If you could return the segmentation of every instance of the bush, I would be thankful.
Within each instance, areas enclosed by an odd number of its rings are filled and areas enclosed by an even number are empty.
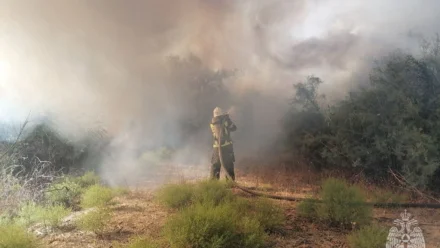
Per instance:
[[[366,226],[348,236],[348,243],[351,248],[379,248],[383,247],[386,243],[387,237],[387,231],[385,228],[374,225]]]
[[[343,181],[331,178],[324,181],[320,195],[323,201],[320,203],[316,202],[312,199],[307,199],[300,203],[299,203],[297,208],[299,216],[301,216],[312,220],[317,218],[330,223],[344,227],[350,227],[354,223],[359,226],[367,224],[370,222],[372,215],[372,208],[364,204],[366,200],[363,194],[359,188],[355,186],[349,186]]]
[[[227,189],[227,183],[215,180],[208,180],[199,183],[195,189],[194,196],[194,202],[202,204],[210,204],[216,206],[224,202],[232,201],[233,197],[233,193]]]
[[[272,203],[269,199],[265,198],[257,198],[249,200],[245,199],[237,199],[232,203],[238,213],[243,216],[247,216],[257,221],[265,231],[272,232],[281,230],[285,222],[285,216],[282,209],[276,205]]]
[[[258,221],[248,217],[242,216],[232,204],[225,204],[217,206],[213,206],[209,204],[197,204],[191,206],[183,211],[180,215],[177,215],[168,222],[166,224],[164,229],[165,235],[171,246],[176,248],[193,247],[228,247],[232,248],[237,247],[243,248],[250,247],[262,247],[266,236],[263,229]]]
[[[68,178],[67,178],[60,182],[52,184],[48,189],[45,195],[50,204],[61,204],[68,208],[69,207],[74,207],[78,205],[80,201],[80,197],[82,192],[82,187],[78,184]]]
[[[87,171],[84,175],[77,177],[72,178],[72,181],[80,186],[80,187],[85,189],[86,188],[91,187],[89,186],[100,184],[101,182],[100,178],[94,172],[90,171],[88,173]]]
[[[111,217],[110,210],[106,208],[98,208],[100,209],[90,211],[79,218],[77,219],[76,224],[81,230],[94,232],[96,234],[101,234],[104,232],[105,224],[109,221]]]
[[[114,195],[114,191],[110,188],[99,185],[93,185],[88,188],[87,188],[82,196],[81,201],[81,206],[85,208],[98,207],[104,206],[108,204],[113,199]]]
[[[21,225],[28,226],[32,224],[37,223],[39,219],[39,214],[42,210],[41,211],[42,207],[38,206],[36,203],[32,202],[27,202],[29,203],[23,204],[23,206],[19,210],[17,218],[15,219],[16,223]]]
[[[332,223],[344,226],[350,225],[354,222],[358,225],[368,224],[372,216],[372,208],[363,204],[366,200],[359,188],[355,186],[349,186],[344,182],[338,179],[330,178],[324,182],[321,194],[323,203],[318,206],[317,211],[319,217]]]
[[[440,68],[440,39],[436,36],[433,42],[423,43],[424,50],[416,56],[402,51],[391,53],[382,59],[369,74],[369,84],[364,84],[340,101],[331,103],[319,95],[322,82],[320,78],[310,77],[304,82],[296,84],[292,105],[284,120],[284,141],[288,149],[314,167],[343,168],[362,170],[368,178],[378,182],[389,179],[389,168],[401,174],[409,184],[424,189],[428,187],[438,191],[440,182],[435,172],[440,172],[440,152],[438,145],[440,137],[439,107],[440,109],[440,81],[437,75]]]
[[[313,219],[317,218],[317,208],[318,206],[316,202],[312,199],[306,199],[298,204],[297,207],[297,211],[299,216],[309,219]]]
[[[42,207],[40,213],[39,211],[38,220],[41,221],[45,226],[57,227],[59,226],[63,218],[67,216],[71,211],[68,209],[64,208],[64,206],[60,205],[56,205],[52,206]]]
[[[40,245],[35,237],[28,233],[26,230],[19,226],[11,224],[4,224],[0,226],[0,247],[5,248],[35,248],[40,247]]]
[[[58,227],[61,222],[62,218],[66,217],[70,212],[70,210],[65,208],[61,205],[46,206],[46,207],[38,205],[32,202],[24,205],[20,210],[17,221],[18,224],[22,224],[26,226],[36,223],[41,223],[45,225],[45,226]]]
[[[211,180],[201,182],[196,185],[190,184],[175,184],[167,185],[157,192],[157,197],[160,202],[168,207],[175,208],[179,209],[180,208],[186,207],[193,203],[208,204],[215,206],[219,205],[223,202],[231,201],[234,197],[232,193],[228,189],[228,183]]]
[[[158,200],[163,204],[168,207],[173,208],[180,208],[188,206],[191,202],[193,198],[194,194],[195,186],[188,184],[171,184],[165,186],[158,191],[156,195]]]

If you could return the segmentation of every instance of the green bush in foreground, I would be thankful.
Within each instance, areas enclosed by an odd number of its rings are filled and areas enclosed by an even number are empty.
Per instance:
[[[317,218],[330,223],[344,227],[351,227],[354,222],[356,225],[361,226],[369,224],[372,216],[372,207],[365,205],[366,199],[360,189],[355,186],[349,186],[344,182],[338,179],[330,178],[323,183],[322,191],[320,193],[322,203],[315,203],[312,199],[304,201],[298,205],[298,211],[300,215],[310,219],[315,219]]]
[[[238,198],[233,202],[227,203],[232,205],[236,209],[235,211],[242,216],[246,216],[253,219],[257,221],[262,228],[266,231],[271,232],[275,232],[281,230],[285,222],[285,216],[282,209],[278,206],[272,203],[269,199],[265,198],[244,199]]]
[[[164,228],[164,235],[168,243],[174,248],[183,248],[192,247],[197,248],[210,247],[216,247],[220,248],[227,247],[238,247],[242,248],[253,247],[263,247],[267,237],[266,231],[277,231],[283,227],[285,219],[282,209],[273,204],[267,198],[244,199],[234,195],[228,188],[229,184],[225,182],[217,181],[205,181],[192,185],[187,184],[166,186],[159,191],[158,197],[160,201],[169,207],[178,208],[182,211],[171,218],[166,224]]]
[[[338,224],[344,226],[351,226],[352,222],[356,222],[356,224],[361,226],[369,223],[372,216],[372,207],[362,204],[367,201],[359,188],[355,186],[349,186],[341,180],[330,178],[324,182],[321,196],[324,204],[319,204],[317,210],[318,216],[322,219],[329,221],[334,224]]]
[[[193,198],[195,186],[190,184],[171,184],[163,187],[158,191],[157,196],[158,201],[168,207],[173,208],[180,208],[188,206],[191,202]]]
[[[259,198],[250,202],[254,207],[253,214],[258,221],[264,229],[266,231],[275,232],[273,231],[278,231],[282,229],[285,222],[285,216],[283,210],[279,206],[272,203],[269,199],[263,198]]]
[[[348,243],[351,248],[381,248],[385,245],[387,238],[388,233],[386,229],[375,225],[366,226],[348,236]]]
[[[18,217],[16,221],[18,224],[22,224],[26,226],[36,223],[41,223],[45,225],[45,226],[58,227],[61,222],[62,218],[66,217],[71,211],[70,209],[66,209],[63,205],[57,205],[41,206],[31,202],[24,205],[20,210],[18,214]]]
[[[110,210],[105,208],[98,208],[100,209],[90,211],[79,218],[76,222],[76,224],[81,230],[94,232],[96,234],[103,234],[106,223],[110,220],[111,216]]]
[[[99,207],[104,206],[110,203],[110,202],[114,197],[114,191],[110,188],[99,185],[93,185],[86,189],[81,198],[81,206],[84,208]]]
[[[207,180],[209,181],[204,181],[197,184],[171,184],[163,187],[157,194],[157,198],[160,202],[168,207],[177,208],[177,209],[189,206],[191,204],[197,203],[204,204],[210,204],[216,206],[223,202],[233,200],[234,196],[228,189],[228,184],[223,182],[212,180]]]
[[[233,200],[234,196],[230,190],[228,190],[228,186],[226,182],[219,181],[215,180],[208,180],[200,182],[196,185],[193,197],[195,203],[206,204],[210,204],[214,206]]]
[[[41,247],[37,240],[34,236],[30,234],[23,228],[19,226],[12,224],[4,224],[0,226],[0,248],[36,248]]]
[[[54,205],[61,204],[67,207],[73,207],[78,205],[80,200],[81,192],[82,194],[83,189],[80,185],[71,180],[67,178],[61,182],[52,184],[48,189],[45,195],[47,200],[48,200],[49,204],[56,204]]]
[[[304,217],[309,219],[313,219],[317,218],[317,205],[315,201],[312,200],[314,199],[306,199],[298,204],[297,207],[297,211],[299,216]]]
[[[266,235],[263,229],[258,221],[240,214],[232,204],[226,204],[215,206],[208,204],[196,204],[184,209],[180,214],[173,217],[164,227],[165,236],[172,247],[176,248],[195,247],[216,247],[220,248],[225,247],[236,248],[255,248],[263,246]]]

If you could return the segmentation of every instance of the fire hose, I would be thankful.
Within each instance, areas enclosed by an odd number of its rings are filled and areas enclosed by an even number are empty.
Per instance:
[[[221,166],[226,175],[226,177],[231,179],[232,185],[233,186],[249,194],[256,196],[274,199],[278,200],[293,201],[302,201],[307,200],[312,201],[318,203],[323,203],[324,201],[317,199],[303,198],[299,197],[283,196],[258,192],[247,188],[238,184],[233,178],[229,173],[224,164],[224,160],[223,158],[221,142],[223,133],[223,128],[219,128],[218,133],[218,153]],[[375,202],[361,202],[357,203],[348,203],[350,204],[354,204],[371,206],[377,208],[395,208],[399,207],[404,208],[419,208],[438,209],[440,208],[440,204],[436,203],[389,203],[383,202],[385,203]],[[223,127],[223,122],[220,126]]]

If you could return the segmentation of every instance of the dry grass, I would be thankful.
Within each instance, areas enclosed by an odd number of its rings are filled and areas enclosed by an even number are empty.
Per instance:
[[[94,234],[76,230],[70,231],[66,233],[61,232],[48,235],[43,240],[47,247],[52,248],[62,248],[66,247],[79,248],[83,247],[106,248],[116,244],[126,245],[133,237],[152,237],[152,239],[158,239],[161,235],[161,229],[165,222],[166,218],[170,215],[170,211],[165,208],[154,201],[154,196],[152,191],[143,189],[144,190],[137,190],[126,193],[115,198],[118,203],[108,208],[112,211],[111,217],[105,224],[105,231],[102,235],[98,236]]]
[[[73,247],[89,247],[100,248],[109,247],[116,243],[127,245],[130,240],[136,237],[149,237],[154,240],[159,240],[162,235],[162,229],[168,217],[174,214],[174,210],[170,210],[162,206],[155,201],[153,191],[139,186],[138,190],[119,196],[115,199],[118,204],[109,207],[113,212],[112,217],[106,225],[106,235],[99,237],[76,230],[66,233],[55,233],[44,238],[45,244],[50,248]],[[347,238],[350,232],[342,229],[308,221],[297,215],[297,202],[275,201],[283,210],[286,217],[286,224],[282,227],[283,232],[272,233],[269,237],[271,247],[287,248],[294,247],[315,247],[319,248],[330,247],[348,247]],[[267,178],[260,174],[259,179],[254,175],[243,176],[242,172],[237,169],[237,181],[253,187],[263,187],[276,194],[306,197],[312,195],[320,189],[318,184],[321,180],[319,175],[309,175],[297,173],[293,171],[286,175],[278,174],[271,175],[266,171]],[[416,209],[408,209],[419,222],[425,236],[427,247],[439,247],[440,241],[440,213],[434,210]],[[375,219],[382,226],[388,229],[403,210],[395,209],[385,211],[376,208],[373,212]],[[233,193],[244,197],[252,197],[234,188]]]

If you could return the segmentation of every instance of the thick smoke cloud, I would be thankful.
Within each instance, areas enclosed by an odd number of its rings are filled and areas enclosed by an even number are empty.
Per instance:
[[[326,82],[323,89],[328,96],[340,97],[365,78],[373,60],[391,50],[398,48],[416,51],[420,37],[433,35],[438,29],[440,2],[435,0],[344,1],[340,0],[248,0],[241,1],[187,0],[97,0],[93,1],[17,0],[0,0],[0,115],[20,121],[31,111],[35,114],[44,113],[56,117],[60,123],[58,127],[67,135],[82,135],[86,129],[96,126],[104,126],[115,138],[114,145],[117,152],[103,164],[110,178],[124,171],[127,177],[138,172],[137,151],[163,145],[174,145],[184,147],[176,162],[183,163],[209,164],[209,149],[210,135],[208,126],[195,126],[196,130],[188,138],[181,128],[182,120],[194,119],[195,123],[209,122],[212,109],[218,105],[226,109],[233,107],[232,114],[239,128],[235,137],[238,157],[254,154],[259,148],[269,145],[279,132],[279,119],[286,108],[293,84],[312,74],[319,76]],[[223,80],[225,94],[207,94],[196,102],[191,89],[197,88],[196,81],[205,80],[217,82],[211,78],[214,70],[236,70],[236,75]],[[198,58],[180,69],[170,65],[169,55],[183,59]]]

